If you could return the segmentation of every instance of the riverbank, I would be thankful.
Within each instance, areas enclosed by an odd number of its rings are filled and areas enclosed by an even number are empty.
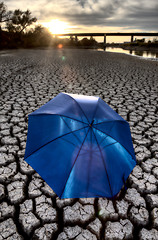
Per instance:
[[[157,232],[157,187],[158,177],[157,172],[158,162],[157,141],[158,137],[157,110],[158,103],[157,96],[158,62],[119,53],[114,53],[90,50],[68,49],[25,49],[6,51],[0,55],[1,85],[0,127],[1,133],[1,150],[2,155],[0,163],[0,213],[0,236],[6,232],[8,239],[10,235],[16,239],[36,239],[43,239],[47,237],[60,240],[65,239],[85,238],[94,240],[113,239],[137,239],[143,240],[149,237],[156,240]],[[114,202],[105,198],[93,199],[69,199],[61,200],[45,182],[24,160],[27,132],[28,114],[32,112],[57,95],[60,92],[65,92],[99,96],[124,118],[128,121],[130,125],[136,158],[138,163],[127,182],[128,190],[122,189],[120,197]]]
[[[121,48],[126,50],[137,51],[144,51],[149,52],[158,53],[158,47],[152,47],[138,46],[122,46]]]
[[[105,49],[96,49],[99,51],[110,52],[115,53],[119,53],[131,55],[135,57],[136,55],[136,57],[140,57],[146,59],[154,60],[157,61],[158,59],[158,53],[147,51],[131,50],[127,50],[122,48],[108,47]]]
[[[49,50],[62,48],[65,49],[95,49],[95,50],[99,49],[103,49],[105,48],[101,45],[87,46],[63,46],[61,43],[59,47],[58,44],[55,48],[55,46],[45,47],[27,48],[14,48],[10,49],[6,48],[0,49],[0,53],[4,51],[22,50],[27,49],[33,50],[37,49],[35,50],[41,49],[46,50],[50,49]],[[143,52],[143,51],[155,53],[158,53],[158,47],[153,47],[137,46],[125,46],[122,44],[118,45],[120,44],[113,45],[108,43],[106,48],[120,48],[126,50],[134,51],[138,51]]]

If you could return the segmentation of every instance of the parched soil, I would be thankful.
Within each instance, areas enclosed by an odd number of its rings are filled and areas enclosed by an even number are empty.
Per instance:
[[[139,239],[143,240],[152,239],[158,240],[158,121],[158,61],[153,61],[117,53],[100,52],[92,50],[62,49],[58,50],[46,49],[36,50],[13,50],[0,52],[0,77],[1,91],[0,96],[1,100],[0,113],[0,153],[0,240],[27,239],[36,239],[47,240],[51,239],[66,240],[72,239],[81,240]],[[105,198],[93,199],[69,199],[61,200],[45,182],[24,160],[24,156],[26,144],[28,121],[28,114],[37,109],[60,92],[64,92],[99,96],[124,118],[129,122],[137,161],[137,165],[127,180],[128,190],[123,189],[118,197],[114,202]]]

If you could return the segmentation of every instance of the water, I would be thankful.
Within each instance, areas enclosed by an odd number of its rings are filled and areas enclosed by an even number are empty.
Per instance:
[[[106,47],[106,50],[104,51],[123,53],[134,55],[143,57],[148,58],[158,58],[158,53],[153,52],[149,51],[145,51],[131,50],[125,50],[121,48]],[[99,50],[101,50],[100,48]]]
[[[158,53],[149,51],[145,51],[131,50],[125,50],[121,48],[110,47],[106,47],[106,48],[105,52],[106,51],[109,52],[113,52],[124,53],[138,56],[146,58],[152,58],[158,60]],[[3,50],[5,51],[0,51],[0,57],[7,56],[12,56],[13,54],[13,52],[6,50],[7,51]],[[104,50],[102,49],[98,49],[98,51],[104,51]]]

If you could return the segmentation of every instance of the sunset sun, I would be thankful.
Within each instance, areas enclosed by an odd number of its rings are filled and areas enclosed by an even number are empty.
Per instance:
[[[44,26],[49,29],[49,31],[53,34],[58,34],[65,33],[66,31],[69,27],[67,23],[59,20],[57,19],[53,20],[49,21],[51,22],[47,22],[43,23]]]

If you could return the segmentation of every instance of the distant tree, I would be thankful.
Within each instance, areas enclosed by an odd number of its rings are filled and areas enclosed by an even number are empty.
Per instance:
[[[37,21],[36,17],[32,17],[31,14],[32,13],[28,10],[24,11],[22,11],[19,9],[18,9],[14,11],[11,18],[7,23],[6,25],[9,32],[23,33],[25,29],[33,23]]]
[[[145,38],[141,38],[143,39],[137,39],[136,42],[139,43],[144,43],[145,42]]]
[[[4,22],[9,21],[9,20],[11,16],[12,11],[11,13],[11,11],[7,11],[7,9],[6,5],[2,2],[0,2],[0,23]]]
[[[48,30],[47,28],[40,26],[42,25],[37,25],[34,30],[33,34],[35,39],[36,46],[44,46],[42,47],[50,46],[52,43],[52,35]]]
[[[38,26],[35,26],[35,28],[30,29],[24,33],[22,38],[23,42],[23,46],[28,48],[29,47],[46,47],[51,45],[52,43],[52,34],[48,31],[49,30],[45,28],[40,25],[36,25]]]
[[[153,42],[156,43],[158,43],[158,38],[153,38]]]
[[[2,23],[9,21],[11,17],[11,13],[13,13],[11,11],[7,11],[7,9],[6,5],[2,2],[0,2],[0,30],[1,32],[1,27]]]
[[[97,44],[96,40],[92,37],[90,39],[84,38],[80,41],[81,46],[93,46]]]

